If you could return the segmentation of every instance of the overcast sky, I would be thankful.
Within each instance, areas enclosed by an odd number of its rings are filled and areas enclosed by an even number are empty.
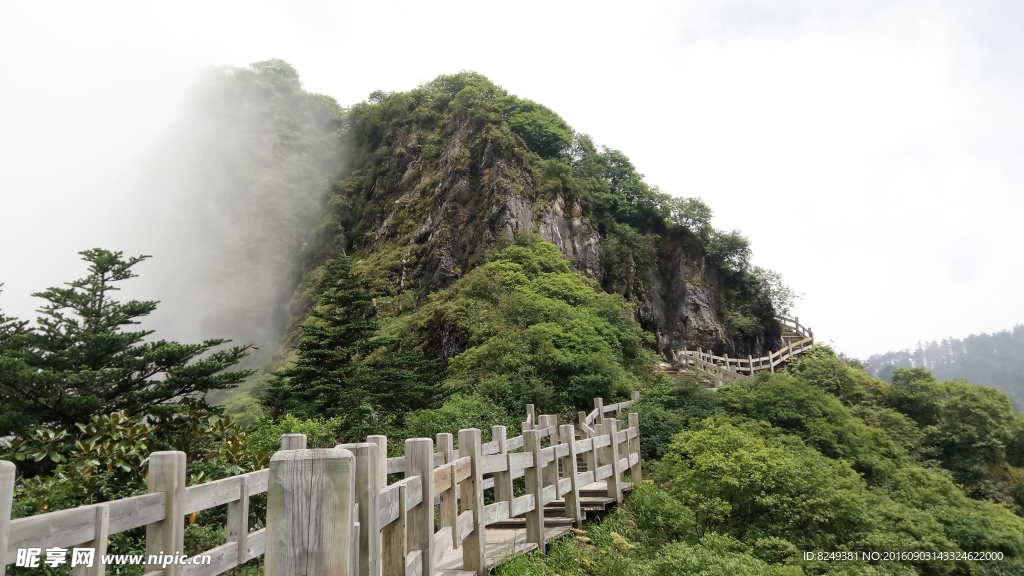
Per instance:
[[[1024,198],[1024,2],[849,2],[791,1],[451,3],[421,2],[178,2],[5,2],[0,5],[0,53],[5,81],[0,97],[0,282],[6,283],[0,304],[4,312],[32,318],[38,303],[27,294],[83,275],[76,251],[95,246],[129,250],[133,241],[118,235],[119,207],[154,141],[178,115],[182,93],[203,66],[282,58],[297,67],[307,88],[351,105],[375,90],[403,91],[438,75],[468,69],[483,73],[513,93],[546,104],[595,141],[625,152],[650,183],[678,196],[700,196],[715,210],[717,227],[740,230],[752,239],[755,263],[781,272],[789,284],[806,295],[796,313],[823,340],[856,357],[913,346],[919,341],[1005,329],[1024,321],[1021,223]]]

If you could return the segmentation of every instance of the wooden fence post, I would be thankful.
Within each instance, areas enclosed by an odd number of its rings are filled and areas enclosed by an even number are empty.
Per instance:
[[[564,502],[565,506],[565,516],[576,520],[577,527],[582,527],[583,518],[581,512],[579,496],[579,488],[577,480],[577,454],[572,425],[564,425],[560,427],[559,443],[568,445],[568,455],[561,459],[563,475],[571,481],[570,491],[565,494]]]
[[[597,412],[597,416],[594,424],[603,424],[604,421],[603,399],[599,397],[594,399],[594,405]]]
[[[618,443],[616,438],[617,432],[617,420],[613,419],[607,419],[604,424],[603,429],[603,434],[610,435],[611,444],[606,449],[608,457],[612,466],[612,475],[608,478],[607,483],[608,497],[616,499],[617,504],[622,505],[621,472],[619,461]]]
[[[407,507],[408,497],[406,485],[399,485],[399,501],[398,518],[382,529],[382,576],[407,576],[406,557],[408,553],[407,536]]]
[[[307,437],[303,434],[283,434],[281,440],[281,450],[303,450],[307,448]]]
[[[622,431],[618,434],[621,436],[626,436],[626,439],[618,443],[618,454],[619,452],[620,462],[623,456],[625,456],[627,460],[627,464],[624,468],[620,466],[620,472],[622,475],[619,480],[624,483],[624,474],[630,467],[628,463],[629,450],[628,427],[628,419],[623,421],[616,419],[616,425],[617,429]],[[620,433],[625,431],[625,434]]]
[[[96,504],[96,526],[94,539],[90,544],[85,547],[94,547],[94,560],[92,568],[86,568],[85,572],[86,576],[104,576],[105,571],[105,567],[101,560],[107,553],[109,532],[110,513],[108,504]]]
[[[640,453],[640,443],[639,422],[638,413],[629,413],[628,418],[629,428],[635,430],[636,436],[629,441],[629,454],[631,460],[634,453],[637,458],[637,462],[633,465],[630,468],[632,482],[635,484],[642,481],[642,477]]]
[[[526,493],[534,496],[534,509],[526,513],[526,520],[527,542],[536,544],[542,556],[545,552],[544,515],[541,443],[540,432],[535,430],[523,432],[525,452],[532,453],[534,460],[533,466],[525,468],[524,472]]]
[[[434,467],[433,463],[434,453],[434,444],[429,438],[416,438],[405,440],[406,478],[421,476],[422,502],[409,511],[408,520],[407,544],[410,550],[420,550],[422,563],[421,576],[434,576],[434,566],[432,561],[434,528]]]
[[[109,529],[109,504],[95,504],[95,529],[94,538],[90,541],[82,544],[78,547],[94,549],[94,559],[92,568],[80,563],[72,568],[72,575],[77,576],[103,576],[106,568],[100,560],[107,552]]]
[[[494,480],[494,501],[499,502],[506,501],[508,504],[510,515],[514,508],[514,496],[513,483],[511,471],[511,465],[506,472],[495,472],[493,476]],[[508,455],[507,442],[507,430],[505,426],[492,426],[492,439],[498,442],[498,454]]]
[[[598,450],[592,449],[584,453],[584,457],[586,469],[587,472],[592,472],[595,476],[595,482],[597,470],[600,465],[600,460],[598,456]],[[601,429],[596,423],[593,429],[594,434],[589,435],[590,438],[595,439],[601,434]]]
[[[459,548],[457,529],[458,503],[459,491],[457,485],[451,489],[441,493],[438,511],[439,527],[451,527],[453,548]],[[451,433],[438,433],[437,438],[437,451],[445,455],[444,462],[450,465],[456,459],[454,450],[453,437]]]
[[[378,462],[377,466],[378,474],[378,487],[381,489],[387,487],[387,437],[383,435],[372,435],[367,437],[367,442],[378,445]]]
[[[3,576],[8,562],[7,553],[10,541],[9,529],[12,512],[13,496],[16,477],[16,466],[8,461],[0,461],[0,576]]]
[[[233,541],[237,543],[237,565],[240,566],[245,563],[248,556],[248,536],[249,496],[248,485],[244,476],[239,478],[240,498],[236,501],[229,502],[227,510],[226,539],[229,542]]]
[[[578,414],[580,438],[585,439],[588,437],[585,429],[587,413],[579,410]]]
[[[163,576],[179,576],[182,567],[177,564],[170,564],[163,568],[160,564],[148,564],[149,557],[165,554],[172,556],[183,552],[186,469],[186,456],[184,452],[167,451],[151,453],[149,462],[148,493],[166,493],[164,520],[146,525],[146,555],[148,571],[163,570]]]
[[[633,391],[631,394],[631,399],[634,404],[635,405],[638,401],[639,403],[640,396],[640,392],[638,391]]]
[[[486,551],[486,535],[483,492],[481,434],[480,429],[459,430],[459,458],[469,457],[471,464],[470,475],[461,482],[463,511],[470,510],[473,521],[473,529],[463,541],[463,571],[477,572],[479,576],[486,576],[487,572],[485,555]]]
[[[381,576],[381,531],[379,525],[379,504],[378,499],[381,488],[379,481],[380,477],[379,467],[380,461],[378,444],[373,443],[355,443],[335,446],[336,448],[350,451],[355,457],[356,480],[355,485],[355,500],[358,505],[359,539],[359,576]]]
[[[557,486],[559,478],[558,469],[558,464],[557,459],[550,465],[545,467],[544,472],[544,486]],[[552,415],[542,416],[542,429],[546,429],[552,427],[556,428],[549,438],[549,446],[554,447],[558,441],[557,416]]]
[[[407,553],[407,521],[403,498],[407,498],[406,486],[399,486],[399,516],[396,520],[381,528],[381,571],[384,576],[406,576],[405,558]],[[383,435],[372,435],[367,437],[367,442],[378,445],[378,463],[377,467],[378,475],[378,486],[382,489],[388,485],[387,478],[387,437]]]
[[[268,492],[265,576],[354,576],[351,560],[356,459],[349,450],[329,449],[280,451],[271,458]]]
[[[537,418],[535,414],[535,408],[533,404],[529,404],[526,406],[527,412],[527,420],[523,422],[522,427],[522,431],[531,430],[536,428],[537,422]]]

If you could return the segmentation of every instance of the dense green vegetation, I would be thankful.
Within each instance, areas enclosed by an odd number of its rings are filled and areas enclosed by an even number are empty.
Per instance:
[[[957,382],[937,382],[926,372],[897,372],[897,385],[885,384],[846,364],[822,346],[784,373],[759,375],[751,383],[735,382],[713,394],[696,386],[663,382],[642,396],[640,411],[645,455],[652,480],[636,488],[624,507],[572,539],[556,543],[546,560],[534,555],[512,561],[498,570],[499,575],[544,574],[582,575],[747,574],[1024,574],[1024,418],[1010,410],[1005,394]],[[804,560],[803,551],[911,552],[1002,551],[1005,561],[989,562],[899,560],[886,562]]]
[[[530,235],[499,242],[483,263],[413,313],[402,313],[403,298],[378,294],[369,281],[354,274],[351,258],[335,259],[322,296],[304,324],[295,359],[271,381],[260,398],[274,414],[242,427],[196,397],[131,414],[99,406],[69,427],[48,412],[33,413],[40,427],[13,430],[4,453],[20,467],[14,514],[22,516],[144,493],[147,454],[155,450],[176,449],[187,453],[190,484],[265,467],[283,432],[304,432],[315,447],[383,432],[398,440],[468,427],[515,426],[527,401],[568,418],[597,394],[612,400],[639,389],[643,455],[650,480],[637,488],[625,507],[572,538],[555,544],[549,557],[523,556],[498,569],[503,574],[572,574],[749,573],[1021,574],[1024,567],[1024,421],[1001,392],[956,381],[940,382],[923,369],[896,369],[892,385],[873,378],[819,346],[784,370],[708,392],[695,381],[677,383],[653,372],[655,356],[642,346],[649,337],[637,326],[629,303],[574,272],[555,247]],[[153,303],[118,303],[108,297],[112,282],[128,279],[137,260],[100,250],[85,252],[92,274],[55,297],[57,288],[40,294],[49,301],[93,303],[44,326],[80,326],[92,339],[60,352],[71,356],[119,342],[121,363],[148,351],[125,326]],[[916,552],[990,551],[1004,554],[1001,562],[927,561],[867,562],[804,560],[803,551]],[[1,325],[4,362],[24,359],[47,332],[5,317]],[[223,541],[223,510],[210,510],[189,519],[185,545],[193,554]],[[246,375],[223,361],[206,366],[205,388],[223,387]],[[143,532],[135,529],[112,540],[116,552],[141,551]],[[85,368],[46,376],[51,382],[93,381]],[[255,499],[250,523],[258,528],[264,520],[265,502]],[[436,362],[454,335],[467,346]],[[16,382],[22,372],[4,371],[0,384]],[[404,361],[391,367],[380,359],[397,357]],[[130,374],[119,365],[105,374]],[[155,393],[161,386],[141,385],[139,389]],[[241,571],[261,570],[258,560]]]
[[[342,257],[332,264],[332,275],[329,285],[301,328],[303,335],[297,347],[298,357],[293,364],[277,372],[264,390],[262,400],[272,416],[329,417],[340,419],[336,437],[355,442],[383,429],[402,428],[401,416],[410,411],[435,407],[445,394],[434,360],[427,359],[404,341],[379,335],[375,301],[362,282],[350,273],[350,258]]]
[[[395,298],[370,292],[366,282],[353,278],[348,257],[335,261],[333,279],[305,324],[294,363],[280,372],[263,390],[261,400],[271,415],[328,416],[340,418],[339,437],[359,439],[369,431],[403,437],[408,427],[419,429],[453,408],[440,402],[453,392],[452,406],[493,415],[495,421],[520,421],[525,404],[534,403],[539,410],[568,416],[591,405],[594,397],[624,397],[653,381],[656,356],[643,346],[650,338],[634,321],[632,307],[621,296],[602,292],[595,282],[578,275],[555,247],[536,236],[522,236],[488,253],[487,260],[447,289],[434,294],[417,312],[402,315]],[[464,348],[445,351],[452,342],[459,342]]]
[[[463,277],[448,290],[438,293],[410,319],[410,332],[436,354],[442,345],[434,334],[452,334],[467,348],[451,358],[447,371],[447,385],[465,394],[478,394],[499,405],[511,415],[520,415],[525,405],[531,403],[544,412],[569,414],[592,405],[594,396],[623,397],[652,381],[656,356],[642,345],[651,338],[634,321],[632,307],[619,295],[602,292],[595,282],[573,272],[571,265],[554,246],[534,236],[526,236],[488,255],[488,262]]]
[[[224,339],[191,346],[151,339],[151,331],[130,331],[131,323],[155,310],[156,302],[118,302],[110,297],[119,283],[134,277],[131,268],[143,260],[101,250],[83,252],[91,273],[84,279],[38,294],[48,302],[37,328],[8,317],[0,318],[0,388],[4,429],[3,457],[16,462],[19,472],[14,514],[19,517],[145,493],[145,463],[153,450],[181,450],[187,454],[189,483],[198,483],[265,467],[283,432],[305,432],[315,448],[363,438],[371,432],[391,435],[398,450],[404,437],[433,437],[437,432],[502,424],[515,428],[527,401],[566,415],[590,403],[595,392],[610,398],[652,385],[655,355],[642,347],[649,338],[635,323],[631,306],[621,296],[603,293],[594,282],[576,274],[554,246],[525,235],[494,250],[483,264],[414,313],[402,313],[403,298],[380,295],[365,278],[352,273],[352,258],[340,257],[332,262],[319,299],[302,326],[295,357],[263,387],[261,398],[272,416],[241,425],[206,403],[204,393],[237,385],[251,370],[227,371],[245,355],[246,345],[215,351]],[[185,537],[190,554],[216,546],[223,540],[223,509],[192,516]],[[459,332],[470,346],[440,363],[441,334]],[[114,537],[111,550],[125,554],[142,549],[142,529]],[[254,501],[250,525],[258,527],[265,520],[262,499]]]
[[[869,370],[873,375],[891,383],[894,370],[900,368],[922,367],[932,372],[940,380],[962,378],[976,384],[995,387],[1007,393],[1018,412],[1024,412],[1024,325],[1017,325],[1013,329],[990,334],[971,335],[963,339],[950,338],[939,341],[920,343],[915,350],[905,350],[873,355],[867,360]]]

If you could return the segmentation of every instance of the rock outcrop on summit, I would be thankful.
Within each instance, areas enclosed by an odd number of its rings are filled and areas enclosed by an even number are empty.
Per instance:
[[[729,267],[708,258],[707,240],[696,230],[666,221],[651,200],[668,196],[645,184],[624,155],[609,149],[598,150],[585,135],[574,134],[558,116],[543,106],[512,96],[479,75],[464,73],[440,78],[408,93],[382,94],[352,109],[351,145],[361,156],[354,171],[333,189],[334,233],[324,236],[335,245],[324,253],[360,253],[366,268],[394,292],[414,292],[418,307],[431,292],[446,288],[467,271],[483,262],[485,252],[503,238],[521,234],[538,234],[572,259],[578,272],[598,282],[605,291],[619,293],[635,305],[638,322],[655,336],[657,350],[668,360],[676,350],[699,347],[734,354],[759,354],[778,345],[778,327],[772,320],[774,312],[762,293],[750,295],[744,286],[751,283],[742,267]],[[743,331],[731,328],[727,318],[740,316],[740,308],[748,320]]]

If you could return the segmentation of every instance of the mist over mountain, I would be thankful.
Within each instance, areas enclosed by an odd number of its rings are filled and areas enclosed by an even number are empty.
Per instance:
[[[155,144],[128,208],[130,248],[153,256],[131,288],[131,295],[162,301],[153,315],[144,321],[146,327],[157,331],[156,337],[192,341],[217,336],[257,345],[256,360],[275,349],[287,316],[286,305],[302,271],[300,265],[309,233],[318,220],[325,186],[342,167],[342,109],[332,98],[304,91],[296,70],[283,61],[271,60],[242,67],[213,67],[202,72],[185,95],[181,117]]]

